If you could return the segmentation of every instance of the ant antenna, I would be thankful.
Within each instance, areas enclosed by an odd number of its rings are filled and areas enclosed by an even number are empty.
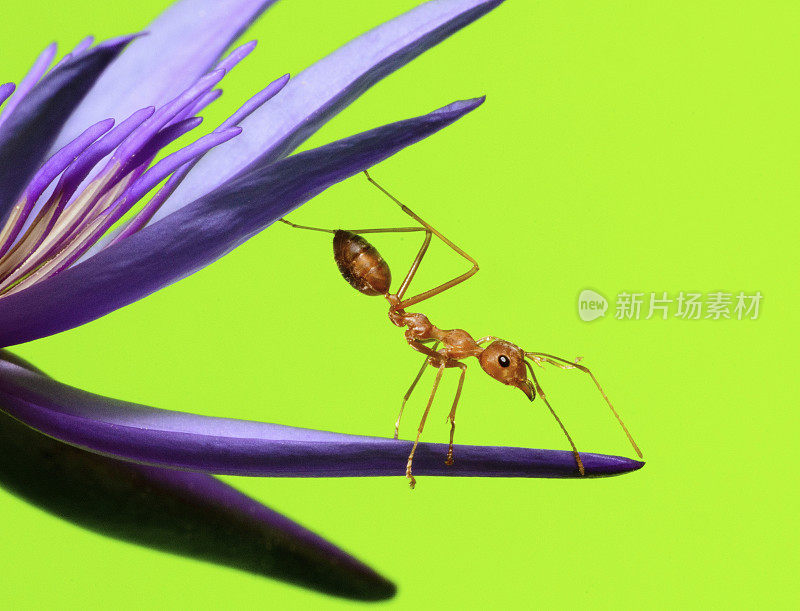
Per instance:
[[[526,352],[525,356],[533,359],[535,363],[540,360],[544,360],[554,365],[563,369],[578,369],[588,374],[605,400],[613,414],[616,418],[627,437],[629,441],[639,458],[643,458],[643,454],[635,442],[625,424],[596,378],[592,372],[586,367],[576,362],[572,362],[565,359],[544,353],[534,352]],[[531,368],[531,375],[533,373]]]
[[[539,395],[549,409],[564,433],[572,447],[573,453],[581,476],[585,475],[585,470],[581,459],[577,449],[572,439],[561,420],[547,400],[545,394],[540,385],[529,362],[524,360],[525,365],[528,369],[532,377],[533,382]]]

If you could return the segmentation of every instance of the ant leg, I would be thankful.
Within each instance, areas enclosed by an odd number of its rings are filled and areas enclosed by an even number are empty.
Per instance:
[[[403,211],[418,222],[431,233],[435,235],[451,248],[458,254],[466,259],[472,264],[472,268],[465,273],[451,280],[422,293],[401,301],[396,307],[402,309],[420,302],[447,290],[463,282],[475,274],[479,268],[477,261],[417,215],[374,180],[367,171],[363,171],[367,180],[401,207]],[[421,249],[412,265],[412,269],[404,282],[403,289],[405,289],[416,271],[429,243],[429,237],[426,237],[426,242]],[[398,296],[403,295],[398,290]]]
[[[432,235],[430,231],[423,227],[420,228],[426,231],[425,238],[410,268],[398,289],[396,295],[401,301],[419,267],[420,263],[426,252],[430,244]],[[397,307],[402,308],[404,304],[400,303]]]
[[[538,393],[556,420],[570,443],[579,471],[582,476],[585,475],[585,472],[583,464],[577,449],[571,437],[560,419],[552,407],[547,400],[545,394],[540,385],[529,363],[525,360],[525,364],[530,373],[534,384]]]
[[[495,336],[486,336],[477,340],[476,343],[479,345],[486,342],[500,340],[503,339]]]
[[[429,412],[436,392],[438,388],[443,372],[446,366],[446,361],[443,360],[437,371],[436,377],[434,383],[427,405],[423,414],[413,446],[408,458],[406,470],[406,477],[409,481],[409,484],[412,489],[415,487],[416,481],[412,474],[412,464],[414,455]]]
[[[399,426],[407,400],[409,399],[415,387],[421,378],[429,363],[429,359],[426,357],[417,375],[403,398],[399,414],[394,426],[394,439],[398,439],[399,435]],[[438,341],[433,345],[432,350],[435,350],[439,343]]]
[[[451,367],[459,367],[461,372],[456,392],[451,410],[447,418],[451,425],[449,446],[445,464],[449,466],[453,465],[453,448],[455,425],[455,414],[462,390],[467,366],[464,364],[454,360],[444,360],[440,366],[440,372],[437,376],[437,381],[434,387],[434,392],[440,376],[442,368]],[[423,345],[423,340],[413,340],[408,340],[409,345],[416,350],[430,356],[426,360],[423,366],[404,399],[403,408],[407,399],[423,372],[428,363],[432,363],[436,360],[444,358],[441,354],[435,351],[438,341],[434,344],[433,349]],[[423,417],[423,425],[427,415],[427,411],[430,407],[430,401]]]
[[[277,220],[291,227],[301,229],[323,232],[331,233],[335,233],[335,230],[313,227],[300,225],[293,223],[289,221],[284,218],[280,218]]]
[[[457,406],[462,390],[467,366],[464,364],[456,361],[454,365],[460,368],[461,372],[455,396],[452,407],[447,419],[450,421],[451,428],[450,433],[450,439],[448,451],[445,463],[448,466],[452,466],[453,462],[453,447],[455,424],[455,415]]]
[[[382,228],[352,229],[345,230],[357,234],[368,233],[409,232],[426,231],[425,227],[417,226],[412,227]],[[323,232],[334,233],[338,230],[335,229],[330,229],[306,226],[293,223],[284,218],[280,218],[279,221],[291,227],[295,228]]]
[[[564,369],[577,369],[586,373],[590,376],[596,386],[603,397],[625,433],[628,439],[639,458],[643,458],[643,454],[635,442],[626,426],[603,389],[594,375],[587,367],[578,363],[577,360],[574,362],[548,354],[539,352],[525,352],[526,356],[530,355],[530,358],[539,358]]]
[[[360,234],[367,233],[395,233],[410,232],[425,231],[425,227],[419,227],[416,226],[412,227],[381,228],[353,229],[347,229],[352,233]]]
[[[440,353],[431,349],[423,344],[423,343],[431,340],[421,340],[411,339],[407,337],[407,343],[415,350],[432,358],[434,362],[438,362],[442,357]]]
[[[583,357],[576,357],[575,361],[570,361],[565,359],[561,359],[565,362],[557,362],[551,358],[547,358],[538,353],[531,353],[530,357],[535,363],[541,367],[543,367],[542,363],[548,363],[564,370],[576,369],[578,363]]]

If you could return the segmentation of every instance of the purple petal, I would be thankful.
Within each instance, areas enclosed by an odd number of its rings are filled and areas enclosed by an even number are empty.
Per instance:
[[[261,108],[242,124],[244,131],[241,137],[207,155],[187,177],[153,219],[159,219],[210,191],[252,164],[276,160],[288,154],[313,134],[325,123],[377,82],[427,50],[496,7],[503,0],[435,0],[426,3],[362,35],[310,67],[294,78],[275,99]]]
[[[130,41],[131,37],[106,42],[58,66],[48,74],[24,97],[24,101],[9,115],[0,129],[0,223],[4,220],[19,194],[40,165],[66,120],[103,71]],[[82,124],[70,139],[62,142],[66,144],[95,122]]]
[[[388,125],[293,156],[276,163],[256,167],[210,194],[68,269],[16,293],[0,297],[0,347],[33,340],[80,325],[133,302],[198,270],[219,258],[327,187],[375,164],[401,149],[422,139],[453,122],[479,105],[482,99],[455,103],[424,116]]]
[[[264,423],[175,412],[124,402],[69,387],[11,362],[0,360],[0,409],[44,434],[93,452],[139,463],[216,474],[259,476],[322,477],[403,475],[411,445],[410,441],[332,433]],[[505,447],[454,446],[454,466],[444,465],[448,445],[421,443],[414,458],[414,472],[418,475],[536,477],[560,478],[580,477],[572,452]],[[615,475],[639,469],[644,463],[622,457],[581,453],[583,463],[588,476]]]
[[[101,456],[60,442],[37,432],[0,411],[0,486],[46,511],[101,534],[161,550],[229,566],[338,596],[371,600],[389,598],[394,592],[394,586],[348,554],[306,529],[209,475],[184,472],[135,464]],[[10,353],[0,350],[0,360],[12,367],[32,368]]]
[[[190,86],[214,64],[224,51],[274,0],[183,0],[174,4],[158,17],[147,29],[149,35],[135,42],[107,71],[70,118],[60,135],[57,146],[70,140],[87,125],[107,117],[120,119],[140,108],[152,105],[160,106]]]

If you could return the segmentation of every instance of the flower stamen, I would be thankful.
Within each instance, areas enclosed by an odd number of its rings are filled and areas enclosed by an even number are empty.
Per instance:
[[[242,131],[236,125],[279,91],[288,79],[288,75],[276,80],[249,100],[215,130],[149,167],[163,149],[199,126],[202,120],[197,114],[220,97],[223,90],[214,88],[224,76],[256,47],[253,40],[235,49],[212,70],[160,108],[149,107],[138,110],[115,127],[112,118],[98,122],[54,154],[39,170],[18,200],[0,233],[0,299],[61,272],[86,256],[129,236],[145,226],[194,165],[206,152],[238,135]],[[52,62],[56,49],[48,47],[23,81],[26,92],[39,80]],[[165,179],[165,183],[142,209],[123,224],[113,239],[102,239],[148,192]],[[0,104],[14,92],[14,84],[0,85]],[[88,37],[70,55],[76,55],[93,43]],[[94,170],[109,154],[109,159],[99,171]]]
[[[50,67],[57,52],[57,43],[52,43],[41,52],[28,72],[16,87],[16,90],[12,89],[14,95],[8,101],[8,103],[3,113],[0,117],[0,127],[4,123],[27,94],[41,79]]]
[[[16,88],[16,84],[8,82],[0,85],[0,106],[12,95]]]

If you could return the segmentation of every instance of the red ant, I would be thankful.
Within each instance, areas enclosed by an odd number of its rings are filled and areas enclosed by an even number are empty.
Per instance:
[[[341,273],[351,286],[366,295],[385,297],[389,303],[388,317],[395,326],[406,327],[405,337],[408,344],[426,357],[420,370],[403,399],[398,417],[395,423],[394,438],[398,438],[399,423],[406,403],[428,365],[436,366],[437,371],[432,390],[407,462],[406,475],[412,489],[416,482],[412,474],[413,458],[444,369],[458,367],[461,371],[455,397],[448,418],[450,422],[450,443],[445,463],[452,466],[456,408],[461,394],[467,366],[460,361],[469,357],[476,357],[487,374],[501,383],[519,388],[532,402],[538,393],[568,439],[580,474],[585,475],[583,463],[576,447],[565,427],[547,400],[529,361],[541,366],[546,363],[565,369],[577,369],[588,374],[609,406],[640,459],[642,454],[622,420],[590,369],[576,362],[542,352],[527,352],[512,343],[493,336],[482,337],[476,341],[467,331],[460,329],[444,330],[437,328],[424,314],[407,312],[406,308],[443,292],[463,282],[475,274],[479,268],[476,260],[440,233],[387,191],[365,171],[367,180],[400,206],[401,210],[418,222],[421,226],[348,230],[325,229],[298,225],[281,218],[283,223],[295,228],[333,233],[334,258]],[[468,271],[438,286],[408,298],[404,297],[431,242],[433,234],[473,265]],[[425,231],[425,238],[408,272],[395,293],[390,293],[391,275],[389,267],[375,248],[359,234],[372,233],[408,232]],[[480,345],[491,341],[484,349]]]

